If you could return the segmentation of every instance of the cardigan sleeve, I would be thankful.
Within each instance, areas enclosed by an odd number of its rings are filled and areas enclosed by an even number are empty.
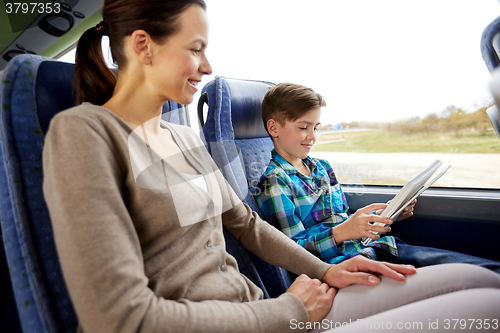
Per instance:
[[[231,209],[223,213],[223,223],[228,229],[245,247],[264,260],[273,265],[277,265],[296,274],[305,274],[313,278],[321,279],[331,266],[310,253],[267,222],[262,220],[256,212],[252,211],[250,207],[244,202],[240,202]],[[236,197],[233,191],[232,196]]]
[[[231,186],[222,174],[222,172],[207,152],[202,141],[190,128],[184,126],[176,127],[183,132],[187,148],[198,147],[203,147],[199,152],[198,158],[207,166],[209,171],[215,173],[221,192],[224,209],[222,215],[222,221],[229,231],[249,250],[270,264],[282,267],[296,274],[305,274],[313,278],[321,279],[331,266],[330,264],[326,264],[290,239],[268,223],[262,220],[257,213],[253,211],[248,205],[240,200]]]
[[[141,247],[135,227],[122,196],[126,158],[114,147],[105,127],[98,122],[72,115],[59,115],[54,118],[47,135],[43,154],[44,180],[44,193],[52,221],[55,239],[63,274],[82,330],[88,332],[138,332],[142,331],[181,332],[291,332],[290,320],[307,321],[307,314],[303,305],[295,295],[287,293],[276,299],[242,303],[213,300],[194,302],[186,299],[170,300],[157,296],[148,284]],[[234,212],[242,221],[259,221],[242,204]],[[246,243],[254,237],[244,232],[240,236]],[[266,245],[276,238],[263,236]],[[260,232],[249,234],[260,235],[268,230],[263,227]],[[279,246],[284,249],[290,246]]]
[[[299,245],[268,223],[262,220],[256,212],[252,211],[246,203],[241,203],[223,214],[223,221],[227,228],[236,238],[240,240],[245,247],[270,264],[282,267],[296,274],[305,274],[312,278],[322,279],[324,275],[331,265],[325,263]]]

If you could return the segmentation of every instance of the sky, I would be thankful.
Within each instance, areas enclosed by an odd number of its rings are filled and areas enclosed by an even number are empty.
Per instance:
[[[322,111],[322,124],[355,121],[384,122],[441,112],[450,104],[471,111],[491,100],[488,85],[490,75],[481,57],[480,40],[484,28],[500,14],[500,3],[496,0],[321,0],[260,0],[246,1],[224,0],[207,0],[207,12],[210,24],[209,43],[207,54],[213,68],[213,74],[202,82],[206,82],[218,75],[239,78],[270,81],[276,83],[288,81],[311,87],[325,98],[328,106]]]
[[[323,110],[321,121],[324,125],[353,121],[388,122],[441,112],[451,104],[471,112],[491,101],[488,86],[490,75],[481,57],[480,40],[484,28],[500,14],[500,2],[496,0],[310,0],[206,0],[210,27],[207,55],[213,69],[212,75],[203,77],[200,88],[218,75],[234,78],[297,83],[311,87],[325,98],[327,105]],[[199,96],[198,92],[190,108],[191,122],[196,127],[196,107]]]

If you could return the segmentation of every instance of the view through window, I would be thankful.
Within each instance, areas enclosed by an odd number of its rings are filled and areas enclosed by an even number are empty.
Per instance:
[[[256,1],[243,5],[238,1],[207,1],[210,26],[210,39],[207,51],[214,72],[201,83],[207,82],[217,75],[245,79],[298,83],[311,87],[326,99],[327,107],[323,109],[320,135],[310,155],[329,160],[342,184],[367,184],[402,185],[437,159],[452,167],[438,182],[436,186],[474,188],[500,188],[500,142],[484,111],[493,103],[488,87],[490,75],[481,57],[480,40],[484,28],[500,14],[500,3],[495,0],[442,0],[438,1],[358,0],[349,1],[331,0],[293,1],[288,0]],[[194,118],[196,107],[194,102],[190,109]]]
[[[500,14],[500,3],[496,0],[431,0],[411,1],[389,0],[312,0],[307,2],[291,0],[255,0],[248,2],[229,0],[206,1],[211,33],[207,53],[214,74],[204,77],[198,89],[218,75],[242,79],[298,83],[311,87],[325,98],[327,105],[323,110],[318,140],[311,153],[313,157],[325,158],[331,163],[341,184],[358,184],[402,185],[436,159],[453,166],[438,182],[436,186],[470,188],[500,188],[500,142],[484,111],[493,103],[488,86],[491,77],[482,59],[479,46],[483,29]],[[195,130],[199,130],[196,111],[199,92],[190,106],[191,125]]]

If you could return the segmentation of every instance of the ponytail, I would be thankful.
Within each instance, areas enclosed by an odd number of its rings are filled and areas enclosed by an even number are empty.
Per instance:
[[[102,20],[98,25],[87,30],[80,38],[77,45],[74,76],[74,84],[76,96],[76,101],[77,105],[83,102],[89,102],[96,105],[103,105],[111,98],[116,84],[117,79],[114,73],[109,69],[104,60],[101,45],[102,37],[106,34]]]

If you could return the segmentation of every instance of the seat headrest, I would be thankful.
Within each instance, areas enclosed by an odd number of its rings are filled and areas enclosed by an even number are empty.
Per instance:
[[[38,70],[36,82],[36,99],[38,115],[42,131],[46,134],[50,122],[54,115],[61,111],[75,106],[75,97],[73,93],[73,77],[74,65],[72,64],[55,61],[42,61]]]
[[[246,139],[253,138],[268,137],[268,134],[264,127],[262,120],[262,113],[261,104],[264,96],[269,87],[274,84],[264,82],[240,80],[225,78],[230,91],[231,103],[231,115],[234,134],[234,139]]]
[[[47,132],[51,119],[59,112],[70,108],[76,106],[76,97],[73,90],[73,80],[74,66],[73,64],[56,61],[42,61],[39,66],[36,81],[36,97],[38,116],[43,133]],[[162,111],[163,114],[171,111],[178,110],[183,106],[172,101],[167,101],[164,105]],[[173,119],[166,119],[170,122],[186,125],[186,120],[179,115],[169,115]],[[116,75],[118,70],[111,69]]]
[[[492,72],[495,68],[499,66],[500,62],[500,17],[498,17],[487,26],[483,32],[481,39],[481,51],[483,59],[489,71]]]

